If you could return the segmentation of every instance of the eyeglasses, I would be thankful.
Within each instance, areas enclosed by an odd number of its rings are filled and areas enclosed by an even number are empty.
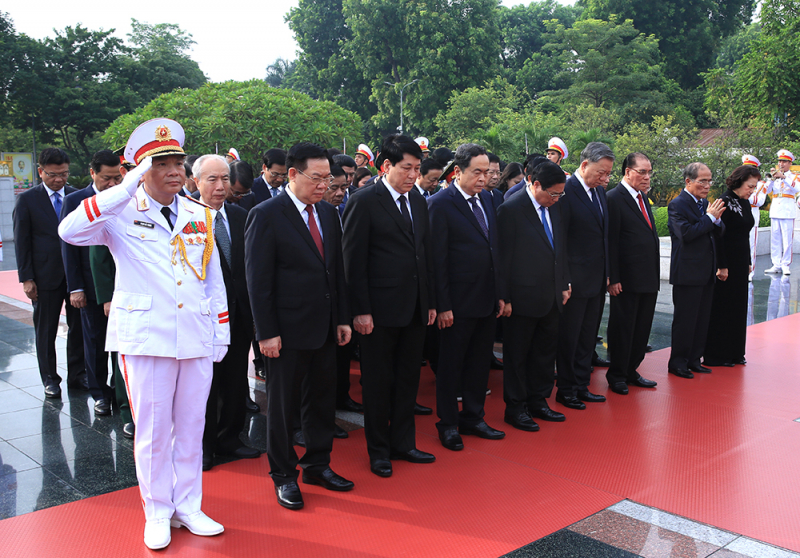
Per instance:
[[[252,191],[242,192],[238,192],[231,190],[230,193],[231,193],[231,197],[238,199],[239,199],[245,196],[253,194],[252,193]]]
[[[270,170],[270,175],[273,179],[278,178],[283,178],[283,179],[287,178],[288,174],[289,173],[278,173],[271,171]]]
[[[554,199],[559,199],[563,197],[566,193],[567,192],[553,193],[548,191],[547,193]]]
[[[51,178],[68,178],[71,172],[67,171],[59,173],[53,173],[46,171],[42,169],[42,172],[46,175]]]
[[[330,186],[335,178],[331,175],[323,177],[315,176],[311,176],[307,175],[298,169],[297,168],[297,172],[313,181],[316,184],[326,184]]]
[[[637,173],[642,176],[646,176],[651,177],[653,176],[654,172],[653,170],[639,169],[635,169],[631,168],[628,170],[630,170]]]
[[[694,180],[694,182],[698,183],[705,186],[706,185],[713,185],[713,180],[707,179],[703,179],[701,180]]]

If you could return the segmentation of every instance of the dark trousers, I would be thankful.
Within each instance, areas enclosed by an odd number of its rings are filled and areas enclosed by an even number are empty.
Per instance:
[[[559,328],[559,310],[555,300],[550,311],[542,317],[528,317],[513,313],[510,317],[504,319],[503,331],[504,339],[504,368],[503,375],[504,398],[507,414],[514,416],[529,409],[538,409],[548,406],[546,400],[552,394]]]
[[[109,386],[108,354],[105,350],[105,345],[108,319],[105,314],[102,305],[87,297],[87,303],[85,307],[80,309],[81,322],[86,373],[91,395],[96,400],[104,398],[110,401],[114,398],[114,379]]]
[[[695,286],[673,285],[672,290],[674,312],[673,316],[671,352],[668,367],[672,369],[685,369],[699,365],[705,347],[712,303],[714,282],[710,280],[708,284],[701,286]]]
[[[349,390],[350,388],[350,373],[352,356],[353,354],[354,342],[352,341],[343,346],[336,345],[336,404],[337,408],[342,408],[350,398]]]
[[[452,326],[440,330],[440,350],[439,365],[436,377],[436,408],[439,421],[436,426],[440,432],[457,427],[471,427],[483,421],[487,385],[489,376],[496,319],[493,313],[483,318],[455,318]],[[460,389],[462,396],[462,409],[459,413],[457,396]]]
[[[636,293],[623,291],[616,296],[611,296],[608,330],[608,342],[611,364],[608,369],[606,375],[609,385],[618,382],[632,381],[639,378],[638,367],[644,359],[653,319],[658,293]]]
[[[38,365],[43,385],[59,385],[62,377],[57,373],[55,343],[58,331],[61,308],[66,302],[66,314],[68,329],[67,346],[68,384],[80,381],[85,373],[84,353],[79,310],[69,304],[65,280],[60,288],[52,290],[38,290],[38,301],[33,303],[33,318],[35,333]]]
[[[389,327],[375,326],[371,334],[360,336],[365,435],[370,459],[389,459],[391,452],[406,452],[415,448],[415,428],[414,407],[419,384],[421,362],[426,326],[416,322],[404,327]]]
[[[598,295],[591,297],[571,297],[564,308],[560,318],[558,339],[557,362],[558,377],[557,382],[558,389],[568,396],[574,396],[578,390],[584,390],[588,389],[592,368],[592,356],[595,350],[596,338],[605,300],[605,295],[602,290]]]
[[[433,373],[436,374],[438,369],[440,350],[440,331],[436,323],[426,326],[426,333],[423,348],[423,358],[427,360]]]
[[[299,350],[283,347],[278,358],[270,359],[267,376],[267,450],[273,482],[279,487],[298,478],[297,464],[312,474],[319,474],[329,466],[335,420],[335,386],[336,382],[335,359],[335,344],[332,335],[321,348],[313,350]],[[298,404],[301,424],[307,448],[302,459],[298,458],[293,446],[293,424],[298,412]]]
[[[247,412],[245,405],[248,392],[248,382],[247,375],[249,354],[251,343],[252,324],[243,323],[240,317],[236,315],[231,332],[231,341],[228,351],[222,361],[213,365],[212,382],[206,408],[206,421],[203,438],[203,450],[206,457],[218,453],[232,452],[243,444],[239,437],[245,426]]]
[[[133,422],[125,379],[122,373],[119,364],[119,353],[115,352],[110,352],[112,369],[114,378],[114,387],[117,406],[123,423],[129,423]]]

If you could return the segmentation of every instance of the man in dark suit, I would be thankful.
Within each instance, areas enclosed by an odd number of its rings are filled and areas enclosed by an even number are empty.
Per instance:
[[[550,409],[546,400],[552,393],[559,332],[559,316],[570,295],[565,233],[559,200],[564,194],[566,176],[558,165],[547,162],[529,161],[526,171],[528,187],[506,200],[498,209],[498,227],[501,250],[501,273],[507,282],[506,311],[509,316],[504,322],[504,380],[505,422],[522,431],[539,431],[533,417],[552,422],[563,422],[566,416]]]
[[[235,204],[249,212],[256,204],[255,197],[252,193],[252,188],[254,180],[252,166],[248,163],[244,161],[234,161],[230,166],[230,184],[226,201],[231,204]]]
[[[415,463],[431,463],[436,457],[416,449],[414,412],[426,326],[432,324],[436,317],[428,209],[423,197],[413,189],[419,171],[422,155],[420,147],[407,135],[391,135],[384,140],[381,151],[385,174],[372,185],[362,187],[351,196],[344,214],[343,250],[354,325],[360,335],[363,400],[365,412],[365,433],[372,472],[384,478],[392,475],[391,459],[402,459]]]
[[[256,178],[253,183],[252,190],[254,197],[255,195],[254,205],[278,195],[283,192],[285,183],[287,176],[286,155],[286,151],[278,148],[274,148],[266,151],[263,156],[262,175]]]
[[[227,354],[219,363],[215,363],[210,391],[206,407],[206,420],[203,438],[203,470],[212,469],[215,454],[239,458],[256,458],[261,455],[259,451],[244,444],[239,437],[246,424],[246,411],[245,402],[249,392],[247,376],[249,350],[253,337],[253,323],[245,273],[244,234],[247,211],[237,206],[225,202],[230,184],[229,166],[224,157],[216,155],[203,155],[193,164],[193,173],[202,201],[216,211],[214,226],[215,241],[221,255],[220,262],[227,295],[231,341]]]
[[[592,369],[591,363],[608,283],[608,211],[605,193],[615,158],[613,151],[602,142],[590,142],[582,152],[580,166],[566,182],[564,198],[560,204],[566,235],[572,294],[562,313],[559,330],[557,365],[558,372],[556,400],[568,408],[585,409],[584,402],[604,402],[606,397],[591,393],[588,388]]]
[[[336,346],[348,343],[351,336],[349,308],[341,249],[341,230],[338,213],[334,207],[321,200],[331,182],[329,157],[322,147],[304,141],[292,147],[287,156],[289,184],[283,194],[258,205],[249,213],[245,233],[245,262],[248,287],[260,350],[270,361],[267,383],[267,451],[279,504],[289,509],[301,509],[305,503],[296,481],[298,462],[303,469],[303,482],[338,491],[352,490],[353,483],[336,474],[329,465],[335,424]],[[292,445],[294,420],[299,412],[307,452],[299,461]]]
[[[457,148],[454,161],[456,176],[453,186],[430,198],[428,204],[433,250],[437,312],[437,325],[440,330],[440,353],[436,381],[436,390],[439,439],[445,448],[456,451],[464,448],[460,434],[473,435],[487,439],[502,439],[506,434],[489,426],[484,419],[484,407],[497,317],[506,311],[499,262],[500,247],[492,196],[484,187],[489,179],[490,166],[486,150],[477,144],[463,144]],[[462,397],[462,409],[459,413],[457,397],[460,390]]]
[[[716,272],[716,238],[724,232],[724,225],[720,218],[725,209],[723,200],[717,199],[710,205],[707,198],[712,182],[710,169],[702,163],[690,163],[684,170],[685,189],[668,205],[668,223],[672,245],[670,275],[674,307],[671,351],[668,367],[669,373],[685,378],[693,378],[693,372],[710,373],[711,369],[701,365],[700,361],[705,345],[710,317],[713,290]]]
[[[67,351],[68,370],[67,387],[88,390],[88,382],[86,378],[79,311],[70,302],[68,295],[58,227],[65,195],[75,192],[75,188],[66,185],[69,174],[69,157],[62,149],[48,148],[39,153],[38,170],[42,183],[24,192],[17,197],[13,214],[15,248],[19,279],[26,295],[32,301],[38,365],[46,397],[57,398],[61,397],[60,377],[57,371],[55,345],[61,308],[66,303],[67,322],[68,326]]]
[[[90,393],[95,401],[94,410],[97,415],[109,415],[114,397],[114,389],[108,380],[108,354],[105,350],[106,333],[108,320],[102,305],[97,302],[89,254],[91,249],[87,246],[81,247],[62,241],[60,246],[65,267],[67,287],[72,307],[80,309],[85,367]],[[93,182],[85,188],[72,193],[65,197],[61,212],[62,219],[79,206],[84,200],[92,197],[97,193],[120,183],[123,177],[119,157],[110,150],[102,150],[94,154],[91,163],[90,172]]]
[[[608,335],[611,363],[606,374],[611,391],[624,395],[628,393],[628,385],[650,388],[657,386],[656,382],[642,377],[636,370],[645,356],[660,284],[660,251],[653,213],[646,195],[650,188],[651,163],[643,153],[630,153],[622,163],[623,180],[607,194],[609,221],[609,264],[610,271],[608,292],[611,296]]]

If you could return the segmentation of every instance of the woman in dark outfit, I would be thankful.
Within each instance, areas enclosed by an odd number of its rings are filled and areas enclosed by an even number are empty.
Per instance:
[[[733,366],[737,364],[746,364],[745,355],[748,290],[748,279],[751,263],[749,248],[749,231],[755,224],[748,200],[761,176],[756,166],[744,165],[735,169],[726,180],[727,190],[722,196],[726,208],[721,217],[726,229],[716,248],[718,269],[712,304],[711,318],[703,363],[708,366]]]

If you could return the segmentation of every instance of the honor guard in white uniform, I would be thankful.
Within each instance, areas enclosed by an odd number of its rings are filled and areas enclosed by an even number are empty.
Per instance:
[[[214,247],[214,211],[192,198],[176,195],[185,181],[183,142],[184,131],[176,121],[156,118],[139,126],[129,139],[124,155],[138,166],[127,174],[120,187],[111,188],[87,199],[61,222],[58,233],[65,241],[77,245],[108,245],[116,264],[116,283],[109,316],[106,350],[119,352],[135,426],[134,458],[146,520],[144,535],[145,543],[150,549],[165,548],[171,540],[170,527],[184,526],[197,535],[214,535],[223,532],[223,527],[202,513],[202,444],[206,404],[212,379],[213,363],[223,359],[230,341],[226,292],[218,252]]]
[[[417,137],[414,141],[419,145],[423,155],[423,159],[430,157],[429,140],[425,137]]]
[[[554,137],[549,140],[548,145],[545,151],[545,156],[551,161],[560,166],[562,166],[563,161],[568,158],[569,152],[564,141],[557,137]],[[566,178],[570,178],[571,174],[565,171]]]
[[[358,168],[366,167],[373,164],[374,158],[373,152],[371,150],[366,144],[359,144],[354,159],[356,163]]]
[[[783,149],[778,152],[778,167],[773,170],[772,177],[766,183],[765,194],[771,194],[770,216],[771,222],[771,252],[772,266],[765,273],[782,273],[789,276],[792,258],[794,223],[797,207],[795,198],[800,186],[796,175],[789,170],[795,157],[787,150]]]
[[[766,201],[766,181],[760,179],[753,193],[748,199],[754,219],[755,224],[750,231],[750,252],[752,267],[749,276],[749,281],[752,282],[753,278],[753,271],[755,267],[758,230],[760,215],[760,209]],[[742,156],[742,164],[754,166],[758,168],[761,163],[755,156],[747,154]]]

